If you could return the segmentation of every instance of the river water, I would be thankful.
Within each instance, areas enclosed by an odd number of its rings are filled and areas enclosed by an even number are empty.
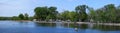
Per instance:
[[[30,22],[32,21],[27,22],[15,21],[0,21],[0,33],[120,33],[120,26],[113,26],[105,25],[101,25],[93,24],[95,25],[91,24],[77,24],[77,25],[70,23],[59,23],[61,22],[55,23],[44,23]]]

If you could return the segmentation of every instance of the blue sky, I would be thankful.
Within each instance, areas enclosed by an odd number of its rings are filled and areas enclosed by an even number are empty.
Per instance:
[[[37,7],[48,6],[48,7],[52,6],[56,6],[58,11],[61,12],[63,12],[65,10],[69,10],[74,11],[75,7],[79,5],[83,5],[84,4],[90,6],[88,7],[92,7],[96,9],[104,6],[104,5],[111,4],[115,4],[115,6],[116,6],[120,5],[120,0],[0,0],[0,16],[9,16],[7,17],[11,16],[9,17],[14,16],[16,16],[20,14],[21,13],[27,13],[31,16],[35,15],[34,14],[34,8]]]

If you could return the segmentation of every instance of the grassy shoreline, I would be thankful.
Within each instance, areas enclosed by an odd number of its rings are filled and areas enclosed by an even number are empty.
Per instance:
[[[77,22],[75,23],[77,24],[93,24],[104,25],[111,25],[116,26],[120,26],[120,23],[97,23],[85,22]],[[38,23],[74,23],[76,22],[72,22],[51,22],[39,21],[35,21]]]
[[[0,20],[1,21],[14,21],[27,22],[31,22],[44,23],[74,23],[75,25],[75,22],[64,22],[66,21],[60,22],[51,22],[41,21],[37,21],[25,20]],[[76,24],[92,24],[105,25],[109,25],[116,26],[120,26],[120,23],[98,23],[86,22],[76,22]]]

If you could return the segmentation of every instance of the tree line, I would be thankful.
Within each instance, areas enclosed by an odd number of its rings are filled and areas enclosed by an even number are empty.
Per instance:
[[[34,9],[34,13],[35,13],[33,17],[29,17],[29,15],[27,13],[23,14],[19,14],[18,16],[8,17],[0,17],[0,20],[30,20],[37,19],[37,21],[47,21],[51,20],[54,21],[58,20],[67,21],[68,20],[74,22],[79,22],[77,21],[86,22],[91,22],[89,21],[96,22],[113,22],[117,23],[120,22],[120,5],[118,6],[113,5],[115,4],[106,4],[108,5],[104,5],[103,7],[96,9],[93,8],[86,5],[79,5],[74,8],[76,10],[72,11],[68,10],[64,10],[64,12],[59,12],[57,11],[57,7],[53,6],[49,7],[46,6],[42,7],[37,7]]]
[[[120,6],[117,6],[117,7],[113,4],[109,4],[107,5],[106,5],[98,9],[95,9],[86,5],[79,5],[75,7],[75,11],[64,10],[66,11],[59,13],[57,10],[56,12],[57,8],[58,7],[52,7],[54,6],[50,7],[46,7],[48,6],[42,7],[36,7],[34,10],[35,13],[34,18],[38,20],[39,21],[43,21],[50,20],[51,19],[55,21],[56,20],[63,20],[64,21],[69,20],[74,22],[75,21],[88,22],[92,20],[94,22],[120,22],[120,12],[119,14],[120,10]],[[87,12],[86,13],[86,11],[87,11]],[[88,11],[89,11],[89,12],[88,13]]]

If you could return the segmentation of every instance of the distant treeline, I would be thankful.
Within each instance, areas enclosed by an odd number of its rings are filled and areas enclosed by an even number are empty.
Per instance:
[[[20,19],[19,17],[15,16],[13,17],[0,17],[0,20],[32,20],[34,18],[32,17],[28,17],[28,19]]]
[[[19,14],[18,16],[8,17],[0,17],[0,20],[32,20],[34,18],[32,17],[28,17],[30,16],[26,13],[24,14]]]
[[[0,20],[12,20],[12,17],[0,17]]]

